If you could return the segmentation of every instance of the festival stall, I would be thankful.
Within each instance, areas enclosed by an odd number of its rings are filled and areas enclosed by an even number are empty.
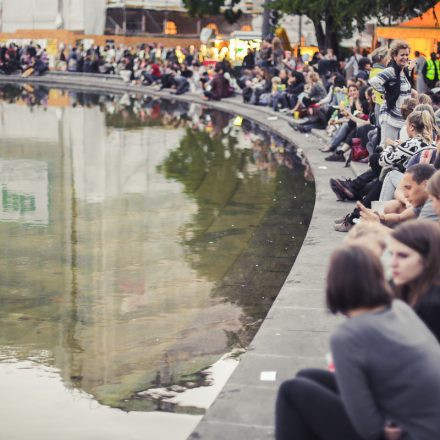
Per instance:
[[[381,39],[391,40],[394,39],[402,39],[408,42],[411,48],[412,53],[417,50],[427,58],[431,52],[437,52],[439,48],[440,38],[440,2],[419,17],[414,18],[397,26],[376,27],[376,40]]]

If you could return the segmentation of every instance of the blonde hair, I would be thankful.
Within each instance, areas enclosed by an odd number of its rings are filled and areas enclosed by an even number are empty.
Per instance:
[[[406,119],[415,109],[417,105],[417,100],[414,98],[405,98],[402,104],[400,109],[402,116]]]
[[[433,133],[435,125],[434,119],[430,111],[426,109],[427,110],[415,110],[408,116],[407,120],[409,124],[413,126],[417,134],[421,136],[426,142],[431,143],[433,140]]]
[[[282,48],[282,46],[280,38],[276,37],[274,37],[272,41],[273,49],[278,49]]]
[[[406,42],[402,40],[395,40],[391,43],[389,51],[390,58],[391,57],[397,56],[398,52],[403,49],[407,49],[410,50],[410,47],[407,42]]]
[[[427,186],[427,192],[438,199],[440,199],[440,170],[437,170],[433,175],[428,181]]]
[[[388,56],[388,49],[384,47],[378,47],[370,54],[371,60],[372,58],[373,62],[383,62]]]
[[[386,249],[391,231],[380,223],[366,222],[360,222],[353,227],[349,232],[344,240],[346,244],[350,244],[352,241],[367,237],[372,240],[375,240],[382,250],[383,251]]]
[[[432,99],[428,95],[424,93],[419,93],[416,98],[418,104],[425,104],[432,105]]]
[[[313,71],[314,72],[309,72],[308,77],[312,82],[316,83],[320,81],[320,77],[319,77],[318,73],[317,73]]]

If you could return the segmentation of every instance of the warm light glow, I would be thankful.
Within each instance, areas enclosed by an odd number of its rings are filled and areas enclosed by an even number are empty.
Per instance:
[[[211,29],[215,35],[218,35],[219,32],[218,27],[215,23],[210,23],[205,26],[205,27]]]
[[[165,31],[164,33],[168,35],[176,35],[177,33],[177,27],[175,22],[168,20],[165,23]]]

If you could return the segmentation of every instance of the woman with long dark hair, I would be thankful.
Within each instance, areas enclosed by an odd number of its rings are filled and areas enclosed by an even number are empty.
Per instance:
[[[409,304],[416,312],[440,342],[440,227],[437,222],[426,220],[415,220],[406,222],[396,228],[391,234],[392,239],[390,246],[392,254],[391,265],[395,296]]]
[[[296,378],[282,383],[278,394],[276,410],[276,440],[379,440],[386,439],[431,440],[440,439],[440,346],[435,338],[411,308],[400,300],[392,300],[390,289],[385,281],[382,266],[377,256],[365,247],[348,246],[335,251],[331,259],[327,280],[327,304],[332,313],[341,313],[349,318],[336,329],[331,338],[331,346],[335,369],[334,374],[324,370],[310,369],[300,371]]]

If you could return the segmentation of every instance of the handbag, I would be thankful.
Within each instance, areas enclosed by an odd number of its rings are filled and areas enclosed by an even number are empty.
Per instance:
[[[368,150],[362,146],[361,139],[359,138],[354,138],[352,139],[351,150],[351,158],[352,160],[357,162],[362,160],[368,157],[369,155]]]
[[[359,162],[363,161],[368,158],[369,154],[367,149],[362,146],[362,143],[360,138],[352,138],[351,145],[350,153],[346,161],[345,166],[346,167],[348,167],[350,162],[352,161]]]

